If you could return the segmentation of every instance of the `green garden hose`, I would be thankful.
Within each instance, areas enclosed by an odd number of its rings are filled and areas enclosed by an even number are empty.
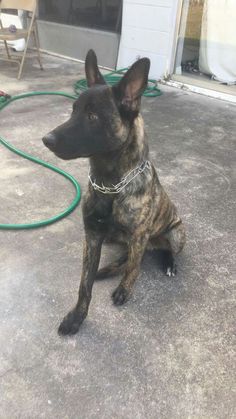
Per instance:
[[[18,155],[22,157],[47,168],[63,176],[69,180],[73,185],[76,191],[76,194],[74,199],[67,209],[63,211],[55,216],[44,220],[31,223],[15,224],[0,224],[0,229],[9,230],[17,230],[37,228],[45,226],[53,223],[65,217],[73,211],[79,203],[81,195],[80,187],[78,183],[74,177],[62,170],[40,159],[23,152],[7,142],[7,141],[0,136],[0,143]],[[22,94],[15,96],[11,97],[7,96],[0,96],[0,110],[7,106],[14,101],[32,96],[47,95],[57,95],[67,97],[75,100],[76,96],[61,92],[29,92],[31,93]]]
[[[69,215],[78,205],[81,197],[81,192],[80,187],[75,178],[66,172],[38,158],[32,156],[16,148],[0,136],[0,143],[16,154],[24,158],[49,169],[63,176],[71,182],[75,188],[76,194],[69,207],[57,215],[44,220],[30,223],[16,224],[0,224],[0,230],[17,230],[39,228],[53,223]],[[75,95],[62,92],[35,91],[14,96],[9,96],[0,91],[0,111],[14,101],[32,96],[49,95],[54,95],[63,96],[75,100],[80,94],[82,92],[87,89],[87,84],[85,79],[80,79],[74,85]],[[151,97],[161,96],[161,92],[157,87],[155,80],[150,79],[147,88],[142,96]],[[111,85],[117,83],[127,69],[122,69],[120,70],[111,72],[111,73],[104,75],[106,82]]]
[[[128,68],[124,68],[122,69],[116,70],[107,74],[103,75],[103,76],[108,85],[113,85],[119,82],[119,81],[127,70],[128,70]],[[153,79],[149,79],[148,81],[148,85],[144,93],[143,92],[143,96],[148,97],[156,97],[161,95],[162,93],[158,87],[157,86],[157,81]],[[82,79],[77,81],[76,81],[74,85],[74,90],[77,96],[79,96],[81,92],[82,92],[88,88],[87,85],[86,79]]]

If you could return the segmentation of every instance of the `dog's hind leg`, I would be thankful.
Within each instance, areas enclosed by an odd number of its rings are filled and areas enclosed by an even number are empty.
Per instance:
[[[101,280],[105,279],[109,277],[113,277],[123,273],[125,268],[128,256],[128,253],[123,254],[125,255],[120,256],[117,260],[110,264],[109,264],[103,268],[102,268],[98,271],[95,279],[97,280]]]
[[[184,227],[181,221],[180,224],[177,225],[170,230],[166,233],[164,233],[163,237],[167,240],[169,247],[170,248],[163,251],[163,267],[165,272],[167,276],[175,276],[176,272],[177,272],[176,267],[174,260],[174,256],[181,252],[185,244],[186,240],[185,228]]]
[[[175,263],[173,254],[171,250],[163,250],[161,251],[162,255],[162,265],[164,273],[168,276],[175,276],[177,272],[176,265]]]
[[[158,250],[161,257],[161,262],[164,273],[168,276],[174,276],[176,273],[176,267],[174,263],[174,259],[170,244],[168,240],[162,235],[158,236],[155,236],[151,238],[147,246],[148,250]]]
[[[164,273],[168,276],[175,276],[177,272],[176,265],[174,260],[174,256],[178,254],[182,249],[185,243],[185,230],[183,225],[181,221],[181,223],[171,229],[167,232],[159,236],[155,236],[151,238],[148,244],[148,249],[153,249],[161,251],[161,256],[163,269]]]

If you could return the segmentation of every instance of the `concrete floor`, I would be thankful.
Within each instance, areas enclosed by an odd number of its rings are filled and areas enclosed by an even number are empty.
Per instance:
[[[232,418],[236,418],[235,385],[235,269],[235,190],[233,186],[236,155],[235,151],[236,109],[234,105],[163,86],[163,94],[160,98],[143,100],[143,112],[150,141],[151,158],[155,162],[161,181],[178,207],[187,228],[188,240],[185,250],[178,258],[178,277],[171,279],[165,277],[159,268],[155,254],[147,254],[144,259],[140,277],[136,284],[133,298],[122,308],[112,306],[110,295],[120,279],[108,280],[95,284],[89,315],[77,336],[63,339],[56,334],[59,321],[75,303],[80,275],[83,229],[80,208],[63,221],[40,230],[12,232],[0,231],[0,419],[26,418],[87,419]],[[73,187],[61,177],[21,159],[1,146],[0,174],[1,182],[0,222],[21,222],[46,218],[63,209],[73,197]],[[69,162],[58,161],[42,144],[40,137],[68,117],[72,103],[65,98],[41,97],[16,102],[0,113],[0,134],[20,148],[66,169],[78,179],[84,192],[86,188],[88,164],[86,159]],[[83,65],[46,56],[43,58],[45,71],[41,72],[33,61],[29,60],[22,81],[16,81],[16,66],[0,63],[0,88],[12,94],[27,91],[48,89],[70,91],[73,82],[83,74]],[[115,256],[116,249],[105,247],[103,255],[103,263]]]

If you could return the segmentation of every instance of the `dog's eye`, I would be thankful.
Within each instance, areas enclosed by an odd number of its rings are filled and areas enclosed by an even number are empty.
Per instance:
[[[95,114],[91,112],[89,112],[88,115],[88,119],[92,121],[95,120],[99,119],[97,118],[99,117]]]

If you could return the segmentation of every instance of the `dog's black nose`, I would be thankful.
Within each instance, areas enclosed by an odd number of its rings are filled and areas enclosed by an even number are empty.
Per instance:
[[[45,136],[44,136],[42,140],[46,147],[47,147],[52,151],[54,151],[56,147],[56,137],[53,133],[49,133]]]

